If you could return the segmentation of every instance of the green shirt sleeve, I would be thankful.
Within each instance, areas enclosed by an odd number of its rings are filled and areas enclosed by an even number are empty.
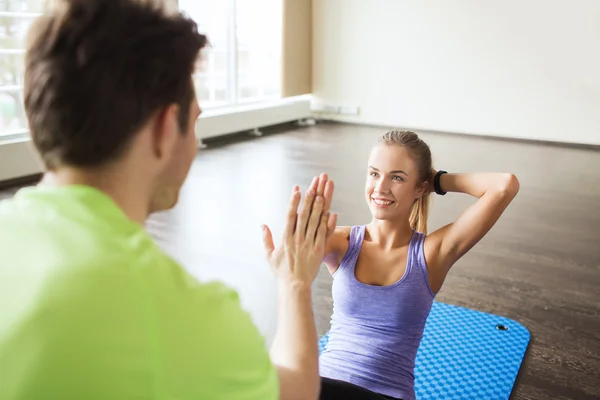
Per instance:
[[[253,323],[249,314],[242,309],[237,293],[220,283],[199,283],[175,264],[153,278],[151,291],[150,318],[155,319],[151,323],[155,330],[153,340],[156,351],[155,365],[163,379],[159,380],[157,391],[179,399],[221,399],[236,400],[249,399],[274,400],[279,398],[279,389],[277,372],[270,360],[264,339]]]

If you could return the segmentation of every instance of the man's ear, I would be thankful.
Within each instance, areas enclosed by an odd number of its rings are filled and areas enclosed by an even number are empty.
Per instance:
[[[179,106],[175,104],[171,104],[158,113],[155,118],[152,141],[154,153],[157,158],[162,159],[170,157],[176,144],[177,136],[180,134],[178,121],[179,119]]]

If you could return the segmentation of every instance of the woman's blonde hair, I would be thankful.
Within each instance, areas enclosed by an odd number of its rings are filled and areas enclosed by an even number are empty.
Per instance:
[[[418,136],[415,132],[400,130],[393,130],[386,133],[379,138],[378,143],[388,145],[398,145],[408,150],[417,166],[418,176],[417,182],[421,182],[428,181],[432,165],[432,159],[429,146],[422,140]],[[427,234],[427,223],[429,212],[430,195],[424,194],[414,202],[409,219],[411,228],[419,232]]]

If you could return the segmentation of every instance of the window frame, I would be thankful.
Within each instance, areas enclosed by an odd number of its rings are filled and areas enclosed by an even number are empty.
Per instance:
[[[220,0],[228,3],[227,20],[227,36],[225,49],[218,50],[227,54],[226,97],[224,101],[218,102],[213,88],[208,88],[209,92],[214,91],[209,97],[213,97],[213,101],[207,101],[199,100],[203,109],[208,110],[215,110],[244,105],[268,102],[282,98],[281,82],[276,93],[267,95],[264,94],[265,87],[263,83],[256,85],[257,95],[245,98],[241,98],[240,76],[252,72],[240,71],[238,53],[240,49],[237,34],[237,0]],[[29,129],[26,125],[23,129],[0,130],[0,143],[17,139],[28,138]],[[43,12],[32,12],[0,11],[0,18],[33,19],[43,16]],[[202,67],[196,70],[192,78],[195,85],[202,84],[203,79],[211,74],[208,63],[202,63]],[[17,48],[0,49],[0,57],[17,55],[23,60],[25,52],[25,38],[22,38],[21,47]],[[22,99],[23,84],[21,76],[19,84],[0,86],[0,93],[21,91],[21,103],[17,105],[23,108]],[[179,11],[187,12],[185,8],[181,8],[180,2],[176,2]],[[209,48],[204,53],[210,57],[209,52],[215,51]],[[25,119],[24,124],[28,124]]]
[[[18,129],[0,130],[0,144],[3,142],[13,141],[16,139],[23,139],[28,137],[29,131],[29,127],[25,127]],[[0,11],[0,18],[11,18],[15,20],[25,19],[24,20],[32,19],[33,20],[43,15],[41,12],[27,12],[5,11]],[[25,48],[25,38],[22,38],[20,45],[22,47],[14,48],[0,48],[0,57],[11,56],[17,56],[24,62]],[[22,83],[22,76],[17,80],[21,82],[14,85],[0,85],[0,93],[10,93],[19,92],[21,101],[17,106],[21,107],[23,114],[24,112],[22,101],[23,81]],[[27,121],[23,121],[26,125]]]
[[[239,60],[238,53],[240,49],[237,34],[237,0],[220,0],[228,3],[228,12],[226,46],[225,50],[220,50],[228,55],[227,62],[227,93],[226,100],[222,104],[216,105],[211,104],[212,100],[203,103],[203,99],[199,98],[200,106],[205,110],[216,110],[252,104],[259,104],[262,102],[269,102],[282,98],[282,86],[280,81],[278,84],[278,89],[276,93],[267,95],[264,94],[265,85],[257,85],[257,96],[245,98],[241,98],[240,93],[240,75],[249,72],[239,70]],[[206,77],[211,76],[211,61],[210,56],[215,50],[208,48],[203,51],[204,55],[201,67],[196,70],[193,75],[194,85],[201,84],[201,79]],[[184,8],[181,7],[181,3],[179,0],[178,5],[179,10],[185,13],[194,19],[194,15]],[[280,45],[279,51],[280,53],[279,69],[281,70],[282,65],[282,50]],[[283,5],[283,0],[279,0],[282,7]],[[281,38],[283,33],[281,30],[279,34]],[[210,42],[210,33],[206,33],[209,35]]]

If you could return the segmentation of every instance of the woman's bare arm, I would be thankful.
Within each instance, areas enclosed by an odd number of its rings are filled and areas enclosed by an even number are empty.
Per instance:
[[[331,275],[333,275],[338,268],[348,249],[348,242],[351,228],[347,226],[339,226],[341,227],[336,227],[333,233],[329,238],[326,245],[324,261]]]
[[[425,250],[432,288],[436,293],[440,289],[444,279],[452,265],[466,253],[488,233],[517,194],[519,189],[519,182],[515,175],[507,173],[467,173],[465,174],[443,174],[440,178],[440,187],[447,192],[464,193],[478,198],[477,202],[469,207],[458,217],[456,221],[437,230],[428,236],[425,243]]]

